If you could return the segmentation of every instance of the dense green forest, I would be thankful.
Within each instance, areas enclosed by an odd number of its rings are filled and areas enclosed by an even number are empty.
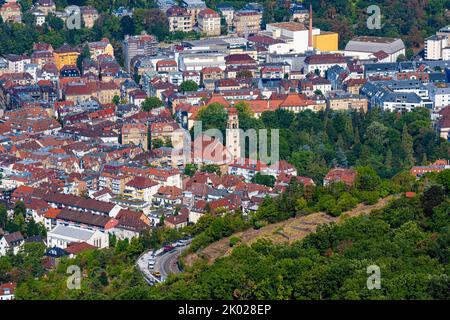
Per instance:
[[[449,299],[450,273],[449,263],[450,255],[450,170],[436,174],[429,174],[417,183],[418,194],[411,198],[400,196],[385,208],[364,216],[348,218],[342,223],[320,226],[316,232],[291,245],[283,244],[277,245],[264,241],[259,241],[250,246],[243,244],[237,246],[230,256],[217,260],[212,266],[200,261],[185,273],[170,277],[165,284],[149,287],[134,266],[135,258],[154,240],[152,235],[129,241],[113,242],[114,247],[103,250],[88,251],[80,254],[74,259],[63,258],[56,270],[46,274],[39,261],[45,247],[39,244],[26,245],[23,253],[0,258],[0,281],[20,280],[16,295],[18,299]],[[68,277],[66,270],[69,265],[78,265],[82,271],[81,290],[68,290],[66,284]],[[380,267],[381,289],[368,290],[367,284],[369,266]],[[221,223],[208,222],[206,228],[215,224],[217,228]],[[280,208],[275,208],[279,216],[283,215]],[[228,222],[228,226],[232,225],[232,217]],[[207,219],[224,219],[218,217]]]
[[[174,277],[157,292],[167,299],[449,299],[450,273],[449,263],[450,255],[450,207],[447,171],[447,189],[435,182],[427,181],[428,187],[424,193],[412,198],[403,197],[394,201],[386,208],[371,215],[348,219],[343,224],[323,226],[303,240],[292,245],[275,245],[269,242],[260,241],[250,246],[241,245],[234,249],[230,256],[218,260],[212,265],[198,264],[192,272]],[[368,277],[367,268],[372,265],[379,266],[381,274],[381,289],[369,290],[366,285]]]

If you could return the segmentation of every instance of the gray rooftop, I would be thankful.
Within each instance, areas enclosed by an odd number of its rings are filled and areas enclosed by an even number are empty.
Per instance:
[[[349,41],[345,48],[345,51],[365,52],[369,52],[373,53],[381,50],[389,54],[397,52],[403,49],[405,49],[405,45],[401,39],[380,37],[374,37],[360,36],[362,37],[357,37]]]
[[[74,238],[84,241],[85,241],[89,240],[95,232],[90,230],[81,229],[73,227],[70,227],[62,225],[57,225],[53,230],[48,233],[51,235],[61,236],[65,237]]]

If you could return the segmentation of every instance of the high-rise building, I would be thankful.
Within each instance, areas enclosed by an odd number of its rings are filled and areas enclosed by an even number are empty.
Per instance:
[[[148,56],[156,54],[156,49],[157,41],[155,36],[144,34],[142,35],[132,36],[126,35],[123,45],[123,51],[125,66],[128,73],[131,69],[130,63],[133,58],[138,55]]]

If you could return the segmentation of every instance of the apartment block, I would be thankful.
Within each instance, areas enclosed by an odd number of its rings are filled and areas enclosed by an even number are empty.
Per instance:
[[[131,69],[131,61],[134,57],[138,55],[149,56],[156,54],[156,50],[157,40],[155,36],[144,34],[142,35],[132,36],[126,35],[123,45],[123,51],[125,66],[128,73]]]

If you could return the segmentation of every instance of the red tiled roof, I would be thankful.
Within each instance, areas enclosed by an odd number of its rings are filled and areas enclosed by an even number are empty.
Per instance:
[[[209,8],[207,8],[202,10],[198,13],[198,17],[201,18],[216,18],[220,17],[218,13],[213,10]]]
[[[132,180],[130,181],[125,185],[132,187],[142,189],[144,189],[152,187],[158,185],[158,183],[151,179],[143,177],[136,177]]]
[[[351,169],[336,168],[329,171],[326,176],[325,175],[324,181],[331,182],[335,182],[342,181],[348,185],[352,185],[356,179],[357,173],[355,170]]]
[[[346,58],[341,55],[337,54],[323,54],[319,55],[313,55],[306,57],[305,62],[307,64],[340,64],[345,63],[345,59]]]
[[[166,217],[165,220],[166,223],[169,223],[173,225],[177,225],[181,224],[186,223],[189,221],[189,214],[185,213],[179,213],[181,214]]]
[[[85,242],[82,242],[78,243],[71,243],[63,250],[70,254],[74,254],[75,255],[81,252],[83,252],[89,250],[96,249],[98,248]]]

